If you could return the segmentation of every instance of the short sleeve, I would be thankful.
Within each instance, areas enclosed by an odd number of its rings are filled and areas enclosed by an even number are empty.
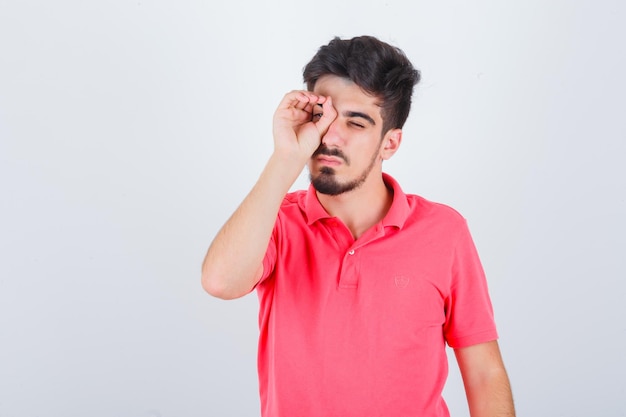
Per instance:
[[[463,221],[453,252],[450,292],[446,302],[446,321],[444,325],[444,336],[449,346],[453,348],[465,347],[494,340],[498,338],[486,277],[474,243],[467,226],[467,222]]]

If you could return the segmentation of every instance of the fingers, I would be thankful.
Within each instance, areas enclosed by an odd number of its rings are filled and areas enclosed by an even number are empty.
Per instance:
[[[293,109],[302,110],[310,112],[315,104],[321,104],[325,102],[326,98],[322,96],[316,95],[309,91],[293,91],[285,95],[278,108],[287,109]]]
[[[320,135],[324,135],[333,121],[337,118],[337,112],[332,103],[332,98],[327,96],[322,104],[321,115],[315,124],[319,131]]]
[[[308,158],[319,146],[321,139],[337,116],[337,112],[333,106],[331,98],[326,96],[322,96],[309,91],[292,91],[284,96],[274,115],[273,124],[273,131],[276,150],[287,150],[291,152],[295,149],[300,154],[304,155]]]
[[[291,126],[294,127],[301,126],[309,122],[313,121],[317,122],[319,120],[313,116],[317,113],[321,113],[319,106],[327,101],[327,97],[318,95],[310,91],[297,90],[286,94],[283,98],[276,111],[274,117],[274,121],[275,125]]]

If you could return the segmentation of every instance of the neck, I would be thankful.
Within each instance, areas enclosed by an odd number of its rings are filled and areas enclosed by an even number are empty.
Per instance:
[[[323,194],[317,193],[318,200],[330,215],[339,218],[348,228],[351,232],[354,238],[357,239],[370,228],[382,220],[388,211],[392,203],[393,197],[393,192],[386,185],[383,180],[382,173],[376,174],[372,173],[368,179],[357,189],[335,196],[331,196]]]

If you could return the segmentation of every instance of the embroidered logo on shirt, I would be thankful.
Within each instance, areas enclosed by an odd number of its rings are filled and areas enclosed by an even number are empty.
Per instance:
[[[394,279],[396,287],[401,288],[406,288],[408,285],[410,280],[408,277],[404,276],[396,276]]]

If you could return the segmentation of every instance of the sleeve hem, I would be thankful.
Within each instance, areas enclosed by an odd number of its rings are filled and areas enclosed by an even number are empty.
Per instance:
[[[461,348],[483,343],[489,342],[498,339],[498,332],[494,329],[491,329],[470,335],[446,339],[448,344],[451,348]]]

